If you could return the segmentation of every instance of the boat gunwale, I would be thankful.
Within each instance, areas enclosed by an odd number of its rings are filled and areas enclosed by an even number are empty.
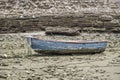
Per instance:
[[[105,43],[109,42],[107,40],[97,41],[83,41],[79,42],[81,41],[77,42],[78,41],[74,42],[76,41],[71,42],[73,41],[68,42],[66,41],[61,41],[49,40],[45,40],[40,38],[32,37],[33,39],[42,40],[48,42],[60,42],[65,43],[78,44],[83,44],[92,43],[90,44],[95,43],[100,43],[107,42]]]

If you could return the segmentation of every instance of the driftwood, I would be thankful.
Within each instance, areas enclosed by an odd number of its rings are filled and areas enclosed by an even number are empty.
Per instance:
[[[79,31],[77,29],[65,28],[57,28],[53,27],[49,27],[45,29],[47,35],[61,35],[74,36],[79,35]]]

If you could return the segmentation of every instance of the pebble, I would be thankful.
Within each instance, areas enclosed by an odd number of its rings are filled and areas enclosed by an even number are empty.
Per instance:
[[[27,78],[27,80],[34,80],[31,78]]]
[[[35,71],[35,70],[31,68],[30,71]]]
[[[30,76],[34,77],[37,75],[33,74]]]
[[[84,80],[84,78],[80,78],[83,80]]]
[[[105,73],[107,71],[100,69],[101,70],[98,69],[97,68],[96,72],[101,73]]]
[[[16,61],[13,63],[22,63],[20,61]]]
[[[0,54],[0,58],[7,58],[9,56],[6,54]]]
[[[11,67],[14,69],[18,69],[18,67],[16,66]]]
[[[120,72],[116,72],[115,74],[120,74]]]
[[[30,74],[32,72],[28,71],[25,71],[25,73]]]
[[[120,56],[120,55],[118,56],[119,58]]]
[[[4,42],[4,38],[0,38],[1,43],[3,40]]]
[[[1,66],[9,66],[9,64],[5,62],[1,62],[3,63],[0,63]]]
[[[3,72],[0,72],[0,78],[5,78],[6,79],[8,77],[7,73]]]

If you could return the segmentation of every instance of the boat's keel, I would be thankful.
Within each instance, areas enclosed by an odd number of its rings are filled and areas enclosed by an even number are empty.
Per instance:
[[[33,50],[36,52],[42,54],[91,54],[94,53],[92,54],[97,53],[101,53],[105,51],[105,49],[103,48],[99,48],[101,49],[87,49],[73,50]]]

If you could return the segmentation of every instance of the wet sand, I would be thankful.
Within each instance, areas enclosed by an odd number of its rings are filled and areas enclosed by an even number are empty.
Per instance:
[[[71,37],[68,38],[64,37],[64,39],[70,39],[77,40],[75,39],[92,40],[100,40],[105,39],[109,42],[105,52],[98,54],[81,54],[63,55],[34,55],[21,58],[11,58],[3,57],[5,58],[0,58],[0,80],[120,80],[120,40],[119,38],[120,34],[111,34],[113,33],[107,34],[102,34],[102,33],[98,35],[98,33],[94,34],[94,36],[90,34],[83,33],[78,37],[77,35],[75,38]],[[57,39],[60,39],[61,37],[56,35]],[[49,39],[54,37],[50,37],[49,35]],[[85,37],[85,38],[82,37],[86,36]],[[32,54],[34,54],[33,52]],[[94,38],[95,37],[97,38]]]

